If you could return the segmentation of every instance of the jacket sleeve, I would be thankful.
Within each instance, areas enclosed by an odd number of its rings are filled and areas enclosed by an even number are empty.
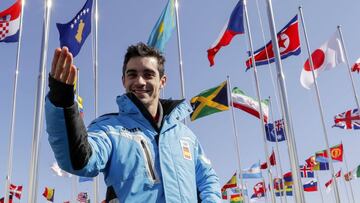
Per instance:
[[[48,95],[45,100],[45,106],[46,128],[49,136],[48,139],[60,168],[71,173],[82,176],[96,176],[100,171],[104,169],[109,158],[111,150],[111,143],[104,130],[103,130],[95,123],[89,127],[88,132],[79,113],[77,103],[73,103],[74,99],[73,87],[59,82],[49,76],[49,84],[50,90]]]
[[[111,152],[112,147],[111,142],[105,132],[95,123],[89,126],[87,131],[78,111],[76,104],[67,108],[57,107],[52,104],[48,98],[46,98],[45,106],[46,128],[48,135],[48,140],[54,153],[56,159],[60,167],[61,168],[66,171],[81,176],[96,176],[99,172],[105,168]]]
[[[210,161],[205,155],[203,150],[200,144],[198,143],[197,149],[196,166],[196,182],[198,191],[200,194],[200,198],[202,203],[217,203],[223,201],[221,200],[220,187],[219,180],[216,174],[214,169],[212,167]]]

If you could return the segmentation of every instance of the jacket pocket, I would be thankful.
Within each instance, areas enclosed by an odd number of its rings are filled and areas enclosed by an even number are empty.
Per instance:
[[[140,146],[140,148],[142,152],[144,160],[145,164],[144,162],[147,172],[147,174],[150,180],[154,183],[160,182],[157,174],[156,173],[154,165],[155,165],[155,162],[152,156],[149,146],[148,142],[143,138],[142,137],[138,137],[137,141]]]

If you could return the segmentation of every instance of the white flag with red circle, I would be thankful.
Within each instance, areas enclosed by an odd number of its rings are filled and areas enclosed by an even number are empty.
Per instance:
[[[345,59],[340,39],[336,31],[330,39],[323,44],[310,55],[312,59],[315,78],[316,79],[320,73],[324,70],[329,70],[335,68],[339,64],[345,62]],[[309,89],[314,82],[312,74],[312,69],[310,65],[310,61],[311,60],[307,59],[304,65],[303,69],[301,73],[300,81],[303,87]]]

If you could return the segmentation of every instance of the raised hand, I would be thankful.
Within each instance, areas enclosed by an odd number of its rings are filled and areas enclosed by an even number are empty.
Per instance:
[[[55,50],[52,62],[52,66],[50,74],[53,78],[60,82],[62,82],[66,84],[73,85],[75,82],[77,76],[76,73],[76,67],[73,63],[73,57],[71,53],[69,51],[67,47],[63,47],[62,49],[59,48],[55,49]]]

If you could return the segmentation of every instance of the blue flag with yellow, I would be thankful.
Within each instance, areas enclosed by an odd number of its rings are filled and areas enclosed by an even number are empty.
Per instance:
[[[153,29],[149,37],[147,44],[152,47],[157,48],[159,51],[164,52],[164,49],[165,45],[170,38],[173,30],[175,26],[175,4],[174,0],[168,0],[168,2],[166,6],[162,12]]]
[[[58,24],[56,24],[59,31],[60,37],[60,47],[67,46],[74,57],[78,54],[84,42],[90,33],[91,31],[91,21],[92,15],[91,15],[93,0],[87,0],[84,6],[71,21],[65,24],[56,23]]]

